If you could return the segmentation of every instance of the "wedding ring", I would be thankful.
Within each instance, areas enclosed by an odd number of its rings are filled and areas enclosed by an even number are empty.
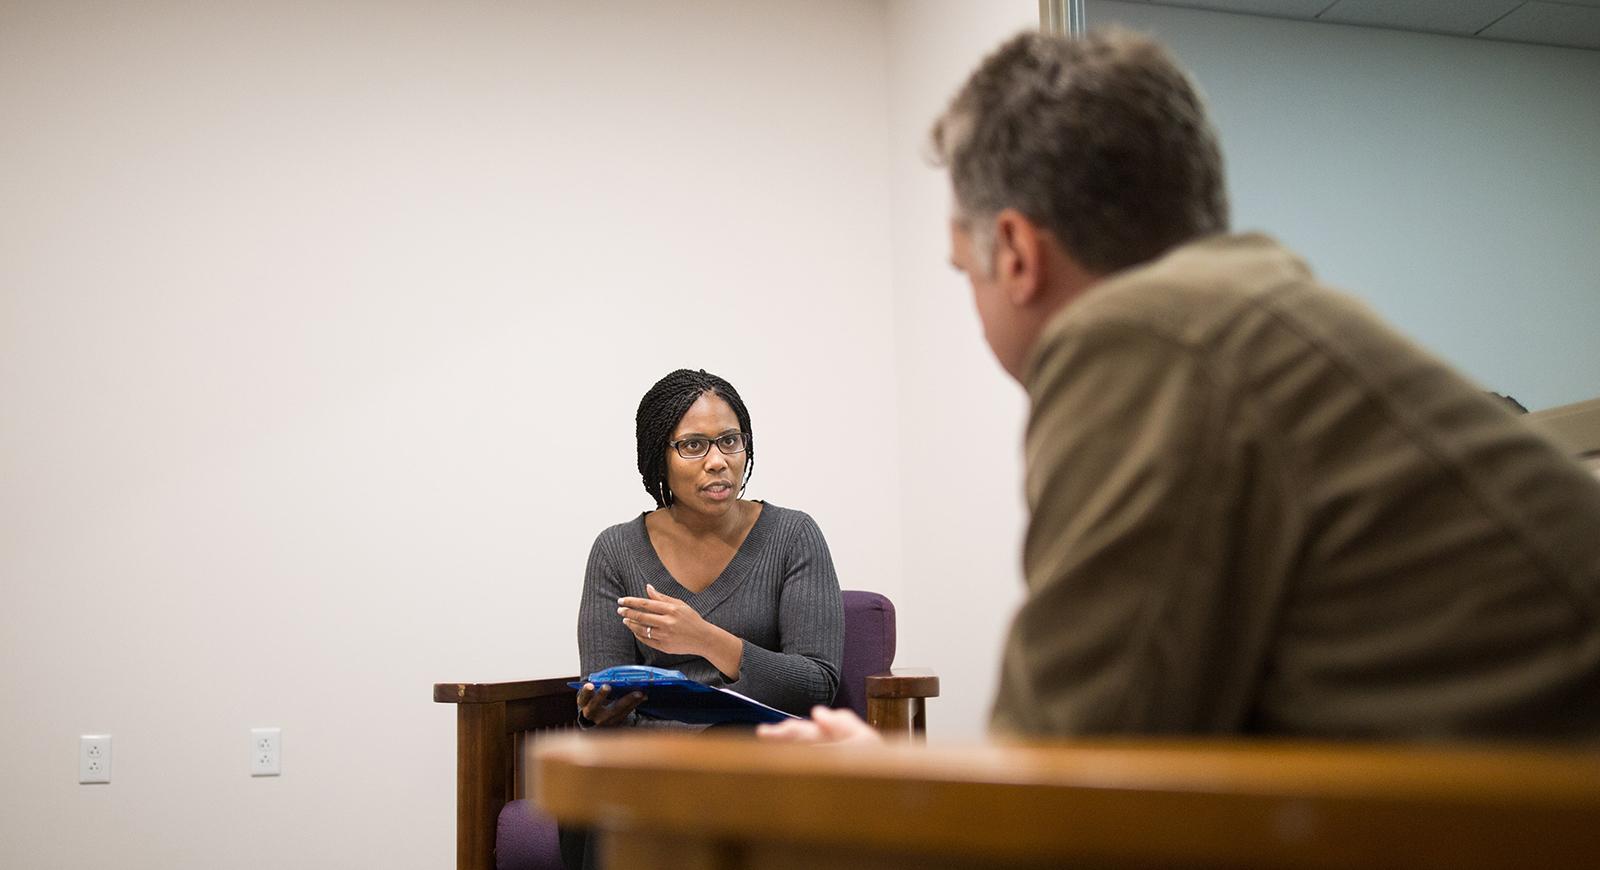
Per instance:
[[[652,632],[653,630],[653,626],[647,626],[646,635],[647,639],[653,639]]]

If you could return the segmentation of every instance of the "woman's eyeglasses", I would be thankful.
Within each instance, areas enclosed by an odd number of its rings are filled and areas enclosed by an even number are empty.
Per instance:
[[[698,459],[707,455],[714,444],[720,452],[727,455],[737,454],[746,451],[748,434],[743,432],[731,432],[713,438],[693,437],[668,442],[683,459]]]

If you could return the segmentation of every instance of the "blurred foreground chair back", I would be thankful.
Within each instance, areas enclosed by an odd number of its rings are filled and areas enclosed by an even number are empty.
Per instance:
[[[889,745],[866,752],[665,735],[653,740],[625,734],[612,741],[549,739],[534,754],[534,796],[538,805],[566,823],[593,828],[603,866],[701,868],[725,870],[815,867],[908,870],[1191,867],[1326,870],[1382,867],[1445,870],[1594,868],[1600,859],[1600,751],[1567,747],[1295,743],[1279,740],[1120,739],[954,746]]]

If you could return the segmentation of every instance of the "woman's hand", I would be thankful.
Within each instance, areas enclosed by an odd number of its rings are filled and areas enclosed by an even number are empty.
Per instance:
[[[612,726],[620,723],[641,703],[645,700],[645,694],[636,691],[615,700],[610,700],[611,686],[603,683],[597,691],[593,683],[586,683],[578,690],[577,703],[580,715],[597,726]]]
[[[631,632],[645,645],[669,654],[699,654],[709,640],[712,627],[691,607],[684,602],[659,592],[651,585],[646,585],[648,598],[624,597],[618,599],[619,606],[617,612]]]
[[[687,603],[659,592],[651,585],[646,585],[647,598],[625,597],[618,599],[618,613],[624,624],[642,644],[668,654],[699,655],[706,659],[728,678],[737,680],[743,649],[742,641],[725,630],[707,622]]]

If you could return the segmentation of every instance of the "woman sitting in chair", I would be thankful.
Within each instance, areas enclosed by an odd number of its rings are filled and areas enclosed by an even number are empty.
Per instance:
[[[701,683],[725,687],[779,709],[804,716],[814,705],[831,703],[838,686],[843,640],[841,593],[826,543],[814,521],[803,512],[740,498],[754,463],[749,412],[731,383],[703,371],[680,369],[659,380],[642,398],[636,416],[638,469],[658,508],[599,533],[589,556],[578,622],[580,661],[584,676],[614,665],[641,664],[678,670]],[[582,727],[638,724],[638,692],[612,698],[607,687],[585,684],[576,696]]]

